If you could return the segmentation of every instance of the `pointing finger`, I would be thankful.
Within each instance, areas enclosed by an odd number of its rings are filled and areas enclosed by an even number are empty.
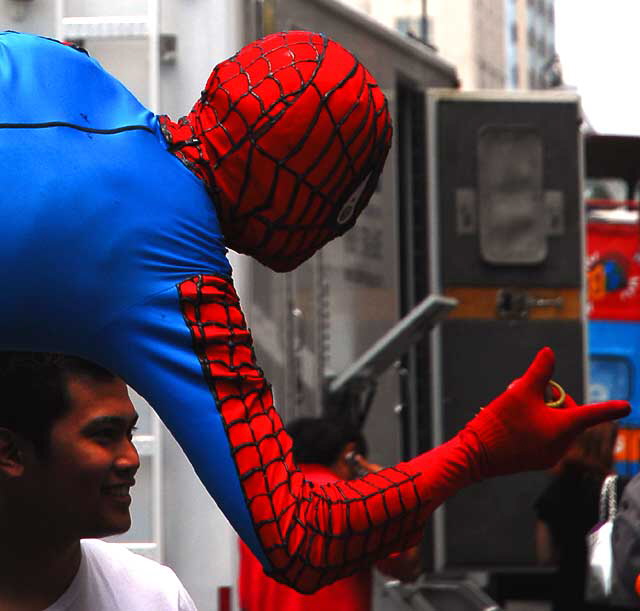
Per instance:
[[[575,430],[583,429],[604,422],[627,416],[631,410],[630,404],[626,401],[616,400],[612,400],[606,402],[573,407],[567,410],[567,414],[570,414],[573,419]]]

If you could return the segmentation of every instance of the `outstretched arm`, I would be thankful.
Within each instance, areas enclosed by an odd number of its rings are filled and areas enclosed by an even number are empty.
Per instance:
[[[271,391],[255,361],[251,339],[232,282],[225,276],[197,275],[130,311],[121,333],[115,327],[105,330],[103,342],[118,342],[121,362],[112,367],[121,372],[134,363],[124,377],[151,403],[177,439],[212,496],[273,577],[301,591],[311,592],[397,551],[414,545],[421,537],[426,519],[439,504],[468,484],[490,476],[553,465],[578,432],[591,424],[625,415],[630,409],[625,401],[578,407],[567,397],[565,409],[547,407],[543,394],[553,367],[553,353],[548,348],[541,351],[525,375],[485,408],[450,441],[412,460],[354,480],[319,486],[306,481],[293,462],[290,440],[275,409]],[[129,358],[132,350],[137,350],[136,360]]]
[[[551,466],[558,460],[575,435],[586,426],[628,413],[625,401],[579,407],[568,397],[564,410],[547,407],[543,393],[553,370],[553,351],[543,349],[525,375],[486,408],[451,441],[411,461],[356,480],[318,487],[307,483],[291,461],[291,445],[273,405],[271,391],[255,361],[249,335],[233,287],[222,278],[198,276],[180,285],[181,308],[192,333],[194,346],[217,401],[227,432],[242,488],[252,516],[258,538],[271,565],[274,576],[302,590],[311,591],[397,549],[411,546],[420,538],[426,517],[444,500],[469,483],[489,476]]]

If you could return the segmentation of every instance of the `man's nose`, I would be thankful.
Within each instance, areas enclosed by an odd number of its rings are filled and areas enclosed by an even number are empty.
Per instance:
[[[133,472],[137,471],[140,465],[140,460],[138,452],[132,440],[126,439],[121,446],[120,451],[115,461],[115,465],[117,469],[133,471]]]

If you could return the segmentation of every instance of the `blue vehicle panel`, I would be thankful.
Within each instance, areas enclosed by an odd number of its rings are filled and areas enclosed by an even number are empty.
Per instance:
[[[633,321],[614,321],[592,320],[589,324],[589,342],[590,376],[589,397],[590,401],[603,401],[609,399],[625,399],[632,403],[632,411],[630,415],[619,422],[624,425],[640,426],[640,381],[637,374],[637,363],[640,363],[640,323]]]
[[[632,406],[631,414],[619,422],[621,427],[616,450],[615,470],[621,475],[633,476],[640,471],[640,380],[637,374],[637,368],[640,361],[640,323],[635,321],[617,321],[591,320],[589,324],[589,352],[590,368],[589,401],[599,402],[612,398],[629,400]]]

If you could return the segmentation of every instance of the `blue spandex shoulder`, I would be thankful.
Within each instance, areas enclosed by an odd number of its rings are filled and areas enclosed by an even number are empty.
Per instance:
[[[198,273],[232,274],[214,206],[202,183],[168,151],[155,115],[145,108],[124,86],[103,70],[97,62],[80,51],[48,39],[23,34],[7,33],[0,35],[0,176],[3,184],[0,215],[2,226],[0,283],[14,288],[0,304],[0,311],[1,343],[25,341],[35,349],[49,350],[62,342],[75,353],[83,350],[95,329],[105,326],[123,310]],[[47,301],[47,320],[41,317],[43,295]]]
[[[85,127],[99,129],[111,129],[125,125],[145,125],[150,128],[154,116],[120,82],[104,70],[97,61],[81,51],[48,38],[13,32],[2,32],[0,36],[0,123],[34,123],[61,121]]]

